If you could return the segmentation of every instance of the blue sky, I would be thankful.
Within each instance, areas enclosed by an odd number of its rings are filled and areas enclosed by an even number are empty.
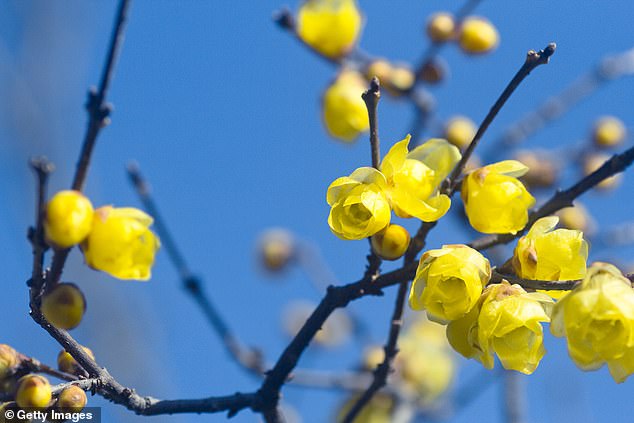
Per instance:
[[[133,2],[126,39],[109,98],[115,107],[111,124],[100,136],[86,190],[95,205],[140,206],[123,173],[126,162],[135,158],[152,184],[157,201],[192,267],[205,281],[215,302],[246,344],[261,347],[270,361],[277,357],[288,341],[280,329],[284,305],[295,298],[316,302],[320,297],[300,270],[292,269],[284,279],[272,280],[258,271],[253,255],[255,241],[262,229],[280,225],[317,244],[340,282],[354,281],[363,273],[367,242],[343,242],[329,232],[324,190],[332,180],[370,162],[369,146],[365,138],[350,147],[329,139],[319,120],[319,96],[335,73],[334,67],[307,51],[272,22],[272,13],[287,4],[271,0],[255,2],[151,1]],[[33,215],[33,179],[26,165],[29,156],[45,154],[58,165],[50,184],[52,191],[69,186],[86,122],[83,106],[87,87],[98,82],[116,5],[114,1],[49,2],[6,0],[0,12],[0,190],[5,206],[0,209],[4,301],[0,311],[0,340],[45,362],[53,362],[59,347],[29,319],[25,282],[30,270],[30,250],[24,235]],[[88,296],[88,310],[83,325],[73,332],[121,382],[153,396],[171,398],[219,395],[255,389],[259,384],[229,360],[213,332],[179,285],[175,272],[163,251],[158,256],[152,281],[145,283],[119,281],[84,268],[80,254],[73,254],[63,280],[77,282]],[[479,122],[522,62],[526,51],[555,41],[559,47],[550,65],[537,69],[521,86],[498,116],[482,143],[493,140],[506,126],[591,68],[604,55],[632,48],[631,21],[634,6],[628,1],[594,2],[559,1],[507,2],[484,0],[475,12],[491,19],[502,36],[496,53],[481,58],[466,57],[453,46],[441,52],[451,69],[449,81],[430,90],[436,98],[438,119],[462,113]],[[536,373],[526,379],[530,421],[613,422],[634,412],[630,397],[632,381],[617,386],[605,370],[582,374],[567,357],[564,341],[546,337],[548,353]],[[368,52],[394,60],[415,62],[427,45],[422,29],[427,15],[447,7],[449,2],[400,0],[388,2],[359,1],[367,20],[360,46]],[[634,79],[625,78],[610,82],[563,117],[526,142],[525,147],[557,148],[585,141],[595,117],[612,113],[633,128],[632,102]],[[625,183],[609,195],[590,193],[583,199],[603,229],[634,218],[632,170]],[[307,422],[328,420],[341,394],[286,387],[283,400],[299,410]],[[383,152],[408,133],[412,112],[407,103],[385,98],[380,104],[380,127]],[[381,343],[386,335],[394,290],[382,298],[368,298],[352,305],[352,310],[364,318],[374,340]],[[345,370],[356,365],[361,347],[350,341],[334,351],[309,350],[300,363],[302,367]],[[501,421],[500,388],[497,384],[456,417],[457,422],[473,421],[474,412],[492,422]],[[431,234],[429,248],[473,238],[449,218]],[[593,252],[591,259],[633,261],[632,246]],[[181,422],[222,421],[225,416],[181,416],[152,420]],[[108,421],[132,422],[144,420],[108,405]],[[463,370],[457,380],[478,370],[478,364],[460,361]],[[246,410],[234,420],[251,422],[257,418]],[[561,185],[568,186],[578,176],[568,171]],[[450,2],[454,11],[462,2]]]

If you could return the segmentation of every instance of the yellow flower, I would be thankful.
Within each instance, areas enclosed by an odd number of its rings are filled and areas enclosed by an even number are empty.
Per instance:
[[[592,135],[593,140],[596,146],[600,148],[608,148],[616,146],[623,143],[627,135],[627,130],[623,122],[618,118],[611,116],[603,116],[595,122]]]
[[[514,252],[513,261],[513,266],[518,276],[527,279],[548,280],[553,281],[579,279],[584,278],[586,271],[586,263],[588,252],[588,243],[584,240],[582,231],[565,229],[554,229],[560,219],[555,216],[549,216],[537,220],[526,235],[520,238]]]
[[[461,194],[468,219],[473,228],[484,233],[509,233],[514,234],[525,227],[528,220],[528,209],[534,205],[535,199],[517,178],[527,172],[528,168],[518,161],[508,160],[486,166],[470,173],[465,179],[462,185]]]
[[[383,229],[390,223],[391,215],[390,205],[384,191],[386,187],[386,181],[384,176],[374,168],[363,167],[356,170],[348,177],[342,177],[335,180],[329,187],[327,193],[327,201],[331,208],[328,219],[328,223],[333,233],[342,239],[351,240],[356,240],[370,237]]]
[[[119,279],[127,279],[148,280],[151,276],[151,270],[156,252],[160,246],[159,238],[148,228],[154,221],[149,215],[135,208],[114,208],[110,206],[98,208],[95,213],[91,232],[82,245],[82,248],[86,262],[92,268],[103,271]]]
[[[354,46],[360,33],[362,25],[362,16],[354,0],[308,0],[300,7],[297,18],[297,33],[299,38],[322,55],[332,58],[338,58],[348,53]]]
[[[47,204],[46,217],[44,224],[45,234],[48,241],[56,246],[63,248],[68,248],[83,241],[90,231],[93,219],[93,207],[90,201],[81,192],[72,190],[67,190],[56,193]]]
[[[400,217],[416,217],[423,221],[429,222],[439,220],[449,209],[451,202],[448,196],[438,192],[438,187],[451,171],[460,159],[460,154],[458,149],[442,139],[432,139],[408,152],[409,134],[405,139],[396,143],[384,158],[381,164],[380,169],[387,179],[390,200],[395,213]]]
[[[611,374],[618,383],[623,382],[634,370],[634,292],[629,282],[616,267],[603,263],[595,263],[589,269],[583,281],[574,290],[555,305],[552,315],[551,331],[555,336],[567,338],[568,350],[571,357],[578,367],[586,371],[597,369],[607,362]]]
[[[540,323],[550,321],[548,313],[552,300],[548,296],[538,293],[527,293],[518,285],[511,285],[504,280],[501,284],[493,284],[486,288],[476,306],[463,318],[449,323],[447,330],[448,340],[455,350],[468,358],[474,358],[490,369],[494,367],[494,355],[497,355],[504,368],[527,374],[533,373],[545,353],[543,345],[543,330]]]
[[[327,88],[323,96],[322,102],[323,112],[323,121],[330,135],[335,138],[348,142],[354,141],[360,133],[368,130],[369,126],[369,120],[366,106],[361,96],[363,92],[367,89],[366,83],[361,74],[355,71],[349,70],[343,70],[332,85]]]
[[[423,404],[428,404],[447,391],[452,381],[455,370],[455,363],[445,333],[443,326],[425,319],[421,319],[402,334],[398,341],[399,353],[396,357],[395,367],[403,382],[403,387],[411,391],[418,396]]]
[[[430,319],[442,323],[462,318],[475,306],[491,276],[490,262],[477,251],[465,245],[447,245],[440,249],[427,251],[421,257],[415,278],[410,291],[409,302],[412,309],[419,310],[425,309]]]

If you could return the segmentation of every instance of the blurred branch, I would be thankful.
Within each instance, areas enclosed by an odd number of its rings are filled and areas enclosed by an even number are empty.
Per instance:
[[[526,396],[524,384],[520,374],[514,371],[506,370],[504,372],[504,381],[503,388],[505,408],[505,419],[506,423],[522,423],[526,422],[525,416],[526,412]]]
[[[198,305],[221,340],[230,357],[234,359],[241,367],[259,376],[265,372],[265,366],[261,351],[257,349],[248,349],[243,347],[211,300],[201,279],[193,274],[186,262],[184,257],[178,248],[150,193],[150,188],[141,174],[137,164],[132,163],[127,166],[127,173],[145,209],[154,219],[154,223],[165,250],[180,276],[182,286]]]
[[[106,103],[106,97],[114,72],[117,57],[122,47],[124,36],[125,25],[131,0],[121,0],[118,7],[114,28],[111,37],[108,51],[101,78],[100,84],[98,89],[91,87],[89,91],[86,107],[89,117],[88,124],[72,185],[73,190],[82,191],[84,186],[92,155],[100,130],[108,124],[112,107]],[[55,250],[52,263],[46,282],[51,286],[59,282],[70,248]]]
[[[634,74],[634,48],[619,54],[608,56],[602,59],[596,67],[580,77],[558,94],[548,99],[535,109],[505,129],[503,133],[492,145],[495,151],[499,151],[510,145],[517,145],[552,121],[562,116],[574,106],[608,82],[622,77]]]
[[[565,190],[558,190],[549,200],[536,210],[531,213],[527,224],[522,230],[515,234],[498,234],[486,236],[478,239],[472,242],[468,245],[477,250],[484,250],[500,244],[506,244],[519,237],[535,223],[539,218],[550,215],[563,208],[573,206],[573,201],[581,195],[594,187],[604,180],[627,169],[634,161],[634,146],[622,153],[614,155],[595,171],[582,179],[577,183],[571,187]]]

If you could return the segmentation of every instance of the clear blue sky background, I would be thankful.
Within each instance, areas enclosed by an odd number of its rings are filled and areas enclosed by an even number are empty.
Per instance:
[[[329,139],[319,121],[319,97],[335,70],[273,24],[271,14],[287,3],[272,1],[138,1],[133,3],[126,40],[109,98],[115,105],[112,125],[102,132],[86,189],[94,204],[139,205],[125,178],[124,163],[136,158],[152,184],[160,206],[193,268],[204,278],[215,302],[246,344],[261,347],[269,361],[277,357],[287,342],[280,325],[283,306],[295,298],[318,302],[319,296],[299,269],[290,271],[285,279],[273,282],[258,271],[253,255],[255,239],[264,227],[284,226],[319,245],[337,277],[344,282],[356,280],[363,272],[367,242],[342,242],[330,233],[326,223],[325,189],[331,181],[370,161],[366,139],[348,147]],[[26,282],[30,271],[30,249],[24,236],[33,216],[34,181],[26,165],[29,156],[45,154],[58,165],[50,185],[53,191],[69,186],[86,121],[83,105],[87,87],[98,81],[116,6],[114,1],[53,2],[5,0],[0,8],[0,194],[4,204],[0,211],[3,280],[0,313],[0,340],[46,362],[54,362],[59,346],[28,318]],[[187,398],[254,390],[259,384],[229,360],[215,335],[179,285],[175,272],[161,251],[150,283],[122,282],[84,268],[79,254],[74,254],[63,279],[79,283],[89,298],[85,323],[73,332],[121,382],[137,388],[140,393],[167,398]],[[537,69],[518,90],[490,129],[484,144],[524,113],[592,67],[605,54],[631,49],[633,4],[624,0],[605,2],[484,0],[476,12],[490,18],[501,32],[501,44],[494,54],[480,58],[465,57],[453,46],[441,53],[451,66],[451,79],[431,91],[437,98],[439,119],[461,113],[480,121],[523,60],[526,51],[556,41],[559,47],[549,66]],[[546,337],[549,352],[534,375],[523,379],[528,386],[529,422],[616,422],[634,414],[632,380],[617,386],[605,370],[582,374],[567,357],[564,341]],[[421,30],[428,14],[444,8],[457,9],[463,2],[398,0],[389,2],[359,1],[367,19],[361,45],[369,53],[415,63],[427,44]],[[634,80],[626,78],[611,83],[527,142],[526,147],[555,148],[584,141],[595,117],[612,113],[634,127],[632,104]],[[627,182],[611,195],[589,194],[583,199],[604,228],[634,218],[633,175],[630,169]],[[303,413],[306,422],[329,420],[341,394],[286,387],[283,400]],[[380,105],[380,122],[383,152],[407,133],[413,112],[407,104],[386,98]],[[361,348],[350,342],[329,353],[312,348],[301,360],[301,367],[344,370],[356,365]],[[385,339],[394,290],[382,298],[371,298],[352,304],[353,311],[366,319],[375,342]],[[495,385],[455,417],[455,422],[501,421],[500,385]],[[430,236],[430,248],[473,238],[449,218]],[[592,259],[634,260],[633,247],[593,251]],[[115,406],[106,406],[107,422],[145,421]],[[223,421],[224,415],[154,418],[152,421]],[[458,385],[479,365],[462,361]],[[234,421],[254,422],[258,417],[245,410]],[[568,185],[576,175],[569,173],[562,185]]]

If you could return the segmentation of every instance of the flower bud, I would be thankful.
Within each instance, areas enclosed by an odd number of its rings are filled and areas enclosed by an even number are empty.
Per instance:
[[[449,68],[446,62],[442,58],[436,57],[427,61],[419,71],[418,76],[419,79],[429,84],[437,84],[443,81],[448,78],[449,72]]]
[[[558,177],[558,168],[554,160],[546,154],[541,153],[536,153],[532,151],[520,151],[515,155],[515,159],[528,167],[528,171],[520,179],[529,186],[534,187],[550,187],[555,183]]]
[[[463,116],[454,116],[447,121],[445,125],[445,138],[452,144],[462,150],[466,149],[473,139],[476,133],[477,129],[472,120]]]
[[[361,74],[356,71],[348,70],[344,69],[338,76],[333,84],[328,87],[324,93],[322,101],[322,118],[328,132],[331,136],[345,142],[352,142],[357,138],[359,134],[369,129],[369,120],[366,106],[361,96],[367,88],[367,84]]]
[[[455,38],[456,23],[452,14],[445,12],[440,12],[433,15],[428,19],[426,27],[426,33],[433,42],[438,43],[446,42]]]
[[[459,45],[464,52],[470,54],[481,54],[489,52],[495,49],[499,42],[499,35],[495,27],[492,23],[485,19],[480,17],[468,17],[461,24],[459,36]]]
[[[576,202],[574,206],[561,209],[556,214],[560,219],[560,224],[564,227],[568,229],[578,230],[588,234],[593,234],[596,230],[596,223],[586,208],[580,203]]]
[[[383,59],[377,59],[371,62],[370,62],[365,71],[366,80],[371,81],[373,77],[377,77],[382,85],[390,80],[390,76],[392,72],[392,66],[387,60]]]
[[[396,97],[408,92],[412,87],[415,81],[415,75],[409,66],[403,65],[394,65],[387,80],[383,81],[384,86],[390,94]]]
[[[17,352],[13,348],[8,345],[4,344],[0,344],[0,380],[11,374],[13,368],[17,366],[20,361]]]
[[[50,384],[48,380],[42,376],[33,374],[29,374],[19,379],[18,384],[18,388],[16,394],[16,402],[19,407],[24,408],[43,408],[48,406],[52,398],[52,393]]]
[[[82,389],[74,385],[72,385],[62,390],[57,399],[56,407],[66,412],[78,413],[82,411],[85,406],[87,402],[87,397],[85,393]]]
[[[274,228],[266,231],[261,235],[258,244],[258,251],[259,261],[265,269],[274,272],[279,272],[285,268],[293,257],[295,252],[295,242],[293,238],[293,234],[288,230],[281,228]]]
[[[401,257],[406,251],[410,242],[410,234],[404,227],[395,224],[391,224],[381,231],[371,237],[371,243],[373,251],[381,258],[387,260],[395,260]]]
[[[84,374],[85,370],[81,366],[71,355],[71,354],[64,350],[62,350],[58,355],[57,359],[58,369],[63,372],[79,376]],[[93,352],[89,348],[81,346],[83,349],[90,358],[95,359]]]
[[[86,307],[85,297],[79,288],[75,284],[69,283],[61,283],[54,287],[53,290],[45,294],[42,299],[41,310],[48,322],[60,329],[70,330],[78,326],[82,320]]]
[[[93,217],[93,208],[91,202],[81,192],[72,190],[61,191],[54,195],[48,203],[46,211],[46,218],[44,221],[44,227],[46,239],[55,246],[62,248],[68,248],[83,241],[91,230]]]
[[[355,45],[362,28],[362,17],[355,0],[306,0],[299,9],[297,17],[297,34],[301,40],[321,54],[331,58],[336,58],[346,55]]]
[[[627,131],[622,121],[616,117],[610,116],[605,116],[600,118],[595,122],[592,134],[593,141],[596,146],[602,148],[610,148],[622,144],[627,135]]]

